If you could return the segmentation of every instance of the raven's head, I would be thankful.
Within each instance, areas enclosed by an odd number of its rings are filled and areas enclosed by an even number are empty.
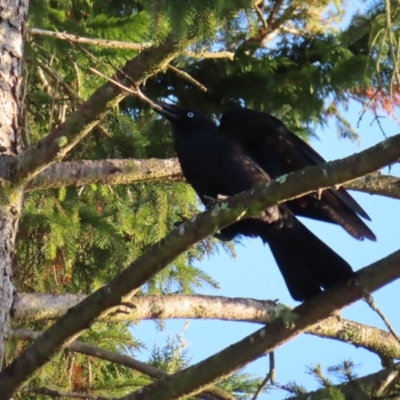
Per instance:
[[[154,110],[169,120],[172,125],[175,134],[188,134],[193,132],[197,132],[201,130],[208,131],[216,131],[217,127],[213,121],[213,120],[202,114],[196,111],[171,104],[162,102],[158,103],[159,109]]]

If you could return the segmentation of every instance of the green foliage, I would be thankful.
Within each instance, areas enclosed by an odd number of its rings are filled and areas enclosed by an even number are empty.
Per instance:
[[[64,392],[92,393],[99,396],[103,395],[117,397],[123,396],[131,392],[133,388],[137,388],[150,382],[149,378],[129,368],[95,358],[86,356],[79,353],[72,353],[66,350],[57,355],[51,362],[41,369],[41,373],[30,381],[30,387],[43,387]],[[96,330],[88,330],[80,337],[80,341],[97,346],[110,351],[120,353],[126,352],[133,357],[139,350],[143,348],[143,344],[133,339],[125,324],[108,324],[96,323]],[[6,357],[8,362],[13,360],[27,346],[21,342],[11,341]],[[22,392],[14,398],[19,399],[44,399],[48,396],[31,395]]]
[[[165,346],[161,347],[156,344],[152,347],[149,363],[154,366],[170,374],[172,374],[185,368],[190,365],[189,346],[184,337],[184,333],[188,326],[188,323],[186,323],[181,333],[174,336],[170,335],[168,338]],[[228,377],[216,385],[238,400],[251,399],[261,383],[262,379],[242,372],[238,372]],[[262,391],[267,393],[267,388]]]
[[[246,373],[239,372],[232,375],[219,383],[218,386],[225,390],[227,392],[231,394],[235,399],[239,400],[252,399],[255,393],[259,387],[262,382],[262,379]],[[269,389],[267,385],[260,393],[268,393]]]
[[[155,0],[150,2],[146,1],[141,2],[149,14],[152,21],[153,30],[156,34],[153,40],[158,41],[162,41],[166,36],[172,27],[175,34],[180,37],[192,40],[195,39],[200,42],[211,44],[215,38],[222,24],[240,17],[241,13],[245,10],[251,10],[252,2],[248,0],[238,0],[232,1],[216,0],[191,1],[177,0],[168,1],[161,0]]]
[[[169,336],[165,346],[161,348],[155,343],[152,349],[149,363],[155,367],[164,371],[170,374],[174,373],[189,366],[190,360],[188,356],[188,344],[183,337],[183,333],[186,328],[184,328],[183,332],[174,336]]]

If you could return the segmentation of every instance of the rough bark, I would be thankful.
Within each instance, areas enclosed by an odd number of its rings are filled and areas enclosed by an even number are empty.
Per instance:
[[[359,191],[371,194],[381,195],[395,199],[400,199],[400,179],[394,176],[377,174],[372,174],[354,181],[344,186],[348,189]]]
[[[120,311],[103,317],[102,320],[113,322],[134,321],[149,319],[170,319],[174,318],[187,319],[215,319],[231,321],[239,321],[257,323],[267,323],[274,317],[276,302],[269,300],[264,301],[244,298],[231,298],[220,296],[186,295],[170,295],[168,296],[135,296],[123,307],[119,307]],[[69,309],[85,299],[87,295],[63,294],[58,295],[30,293],[19,293],[16,297],[13,309],[14,319],[27,322],[31,321],[50,320],[62,317]]]
[[[57,188],[69,186],[81,186],[96,183],[113,185],[128,184],[142,181],[167,180],[184,180],[182,174],[178,160],[174,158],[170,159],[145,159],[141,160],[127,159],[115,160],[117,159],[101,160],[85,160],[70,162],[61,162],[53,164],[25,185],[25,191],[42,189]]]
[[[229,298],[221,296],[187,295],[171,295],[169,296],[135,296],[129,302],[129,306],[118,307],[118,312],[114,312],[100,318],[100,320],[110,322],[129,322],[150,319],[213,319],[264,324],[271,322],[275,317],[276,303],[269,300],[265,301],[245,298]],[[325,338],[337,340],[363,348],[374,353],[383,358],[400,358],[400,344],[389,332],[370,326],[334,316],[325,320],[321,323],[308,328],[306,333]],[[29,293],[21,293],[16,296],[13,309],[14,319],[27,322],[33,321],[58,319],[67,313],[70,308],[76,305],[88,296],[83,295],[65,294],[58,295]]]
[[[0,30],[2,37],[0,52],[0,155],[2,167],[7,168],[8,161],[17,155],[21,151],[20,140],[21,113],[20,106],[21,69],[23,49],[23,38],[28,6],[28,0],[5,0],[0,4]],[[2,365],[5,343],[10,333],[10,313],[12,306],[15,290],[12,280],[12,262],[16,233],[21,210],[22,190],[14,191],[10,190],[9,183],[1,179],[0,184],[0,365]]]
[[[175,157],[170,159],[132,159],[86,160],[71,162],[63,162],[55,163],[39,174],[25,185],[25,190],[29,191],[70,186],[81,186],[94,183],[114,185],[121,184],[130,184],[143,181],[163,180],[168,181],[185,181],[178,161]],[[370,194],[379,195],[396,199],[400,199],[400,179],[397,177],[375,173],[347,183],[343,186],[347,189],[354,190]]]
[[[279,178],[261,186],[218,203],[215,207],[185,222],[159,242],[152,246],[117,277],[91,295],[61,318],[15,360],[0,373],[0,391],[7,399],[41,367],[63,348],[77,337],[98,317],[105,311],[120,304],[123,299],[136,293],[143,284],[191,246],[216,231],[244,217],[250,217],[279,202],[321,189],[353,180],[394,162],[400,157],[400,134],[353,156],[296,172]],[[309,326],[329,316],[333,311],[338,310],[360,298],[365,293],[356,285],[341,285],[339,290],[325,291],[317,300],[326,299],[319,302],[312,299],[292,312],[300,314],[301,324],[296,323],[296,329],[283,327],[273,322],[268,328],[274,333],[266,339],[264,335],[265,329],[260,333],[263,339],[256,348],[242,350],[239,345],[240,353],[246,353],[245,357],[236,358],[234,362],[225,364],[229,358],[224,359],[224,365],[217,354],[217,369],[213,368],[213,372],[205,370],[201,374],[201,381],[196,380],[198,386],[194,387],[191,378],[189,385],[183,386],[178,382],[176,389],[177,393],[188,394],[198,392],[205,385],[214,382],[217,378],[225,376],[252,359],[257,356],[259,351],[263,352],[282,344],[305,330]],[[400,262],[400,251],[380,262],[376,263],[359,276],[361,285],[372,291],[398,278],[400,271],[392,265]],[[151,398],[159,398],[158,393],[152,397],[147,397],[153,390],[148,388],[144,397],[131,397],[144,399]],[[238,347],[231,346],[236,353]],[[169,381],[166,389],[170,392]],[[253,336],[250,345],[255,341]]]

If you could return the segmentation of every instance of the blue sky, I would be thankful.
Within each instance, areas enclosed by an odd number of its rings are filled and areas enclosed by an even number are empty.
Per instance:
[[[201,294],[220,295],[234,297],[249,297],[259,299],[278,299],[286,305],[294,306],[298,304],[291,299],[273,258],[267,246],[263,246],[260,240],[251,240],[245,239],[242,246],[237,246],[237,260],[222,253],[202,262],[197,265],[221,284],[221,291],[202,289]],[[366,241],[360,242],[349,236],[342,228],[306,219],[301,219],[310,229],[351,264],[356,271],[400,248],[400,202],[383,197],[353,192],[351,193],[371,217],[373,222],[367,223],[377,236],[377,242]],[[275,351],[276,381],[283,384],[293,381],[306,386],[308,390],[317,389],[318,383],[306,373],[306,367],[320,363],[324,369],[350,358],[357,366],[355,372],[361,376],[381,369],[379,358],[373,354],[361,349],[329,339],[322,339],[308,335],[302,335]],[[219,351],[258,329],[260,325],[221,321],[197,321],[191,321],[183,337],[190,343],[191,363],[195,363]],[[365,114],[358,129],[356,128],[361,106],[353,102],[345,115],[355,128],[361,139],[360,145],[337,137],[335,126],[332,122],[328,128],[315,130],[320,140],[314,140],[310,143],[325,159],[330,160],[341,158],[370,147],[384,138],[376,122],[371,125],[373,118],[371,113]],[[141,322],[134,330],[134,335],[148,345],[150,350],[155,341],[160,347],[164,345],[168,336],[182,331],[185,321],[181,320],[166,321],[165,329],[161,332],[157,331],[155,324],[150,321]],[[400,321],[396,299],[400,289],[400,280],[374,293],[374,298],[399,333]],[[385,329],[377,315],[361,301],[343,311],[342,317]],[[262,376],[268,372],[268,357],[264,357],[246,367],[245,371]],[[380,120],[386,134],[390,136],[400,132],[399,124],[388,117]],[[281,399],[287,397],[285,392],[276,390],[271,393],[261,395],[259,399]],[[400,165],[391,168],[391,175],[400,176]],[[144,351],[139,358],[148,359],[148,352]]]

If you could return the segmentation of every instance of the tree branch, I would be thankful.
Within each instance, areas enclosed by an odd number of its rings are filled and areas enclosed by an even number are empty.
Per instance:
[[[159,242],[152,246],[148,250],[108,284],[103,286],[72,309],[45,332],[0,373],[0,392],[5,398],[9,397],[41,367],[49,361],[53,356],[77,337],[97,318],[106,310],[119,305],[125,297],[134,295],[144,283],[194,244],[220,229],[238,220],[256,215],[274,204],[335,185],[344,183],[372,172],[384,166],[396,162],[400,156],[400,135],[396,135],[364,151],[349,157],[285,175],[266,184],[220,202],[214,207],[185,222]],[[240,349],[231,362],[221,364],[221,359],[217,357],[217,371],[206,362],[199,367],[203,371],[203,365],[208,367],[198,376],[200,386],[194,386],[193,371],[196,367],[190,369],[188,379],[177,382],[176,393],[198,393],[198,388],[211,383],[231,372],[258,355],[260,351],[269,351],[305,330],[307,326],[315,323],[329,316],[331,312],[342,308],[360,298],[364,293],[355,285],[340,285],[336,290],[324,292],[321,296],[311,299],[293,311],[298,317],[295,328],[287,328],[279,321],[273,321],[267,330],[263,329],[257,334],[262,336],[258,342],[257,335],[248,340],[244,340],[246,350],[242,353],[240,343],[224,351],[229,356],[231,349]],[[388,263],[400,261],[400,251],[368,268],[359,276],[361,284],[369,291],[373,291],[397,278],[400,273],[399,268],[385,268]],[[169,382],[176,380],[175,376],[169,380],[165,380],[165,384],[157,384],[166,390],[162,398],[156,395],[151,398],[163,399],[169,391]],[[144,399],[155,388],[147,387],[136,398]],[[257,337],[257,345],[248,347],[248,342],[253,343]],[[375,269],[380,266],[379,274]]]
[[[146,48],[152,47],[153,42],[136,43],[128,42],[117,41],[115,40],[99,39],[83,37],[71,34],[64,32],[58,32],[34,28],[27,28],[26,33],[32,36],[50,37],[62,40],[66,40],[74,43],[87,44],[97,46],[119,49],[133,50],[141,52]]]
[[[130,184],[142,181],[164,180],[173,181],[185,181],[178,161],[175,157],[170,159],[150,159],[136,160],[132,159],[124,160],[113,159],[107,160],[87,160],[55,163],[39,174],[25,185],[25,190],[29,191],[70,186],[81,186],[94,183],[114,185],[119,184]],[[374,173],[348,183],[342,186],[347,189],[384,196],[396,199],[400,199],[400,179],[394,176],[378,174]]]
[[[74,341],[65,348],[68,350],[107,361],[133,369],[155,379],[160,379],[169,375],[168,373],[153,366],[142,362],[128,356],[97,347],[91,345],[80,341]],[[207,390],[200,392],[197,397],[209,400],[235,400],[230,394],[219,388],[210,386]],[[20,329],[12,331],[12,337],[17,340],[30,341],[36,340],[42,333],[38,331],[31,331]]]
[[[221,296],[187,295],[170,295],[166,296],[135,296],[129,301],[130,305],[122,309],[118,306],[118,312],[108,314],[100,320],[111,322],[127,322],[152,319],[208,319],[265,324],[271,322],[275,317],[276,303],[269,300],[264,301],[260,300],[241,298],[229,298]],[[390,333],[374,327],[333,316],[316,325],[308,328],[306,333],[325,338],[337,340],[363,348],[385,358],[400,358],[400,345]],[[64,294],[58,295],[30,293],[21,293],[16,296],[13,310],[14,320],[29,321],[50,320],[59,318],[67,313],[69,309],[85,299],[86,295]]]
[[[238,321],[254,323],[267,323],[272,319],[275,313],[276,303],[270,300],[266,301],[242,298],[231,298],[220,296],[190,295],[169,295],[165,296],[134,296],[123,310],[119,306],[117,311],[123,311],[104,316],[101,320],[113,322],[136,321],[150,319],[194,319],[198,318],[207,319],[216,319],[230,321]],[[59,318],[67,313],[69,309],[85,299],[87,295],[63,294],[58,295],[31,293],[21,293],[16,295],[13,311],[14,320],[29,321],[51,320]]]
[[[320,323],[312,326],[307,329],[307,333],[324,338],[327,338],[341,341],[348,344],[351,344],[358,348],[361,347],[376,354],[382,358],[400,358],[400,346],[393,336],[389,333],[383,330],[356,322],[341,318],[337,316],[333,316]]]
[[[96,183],[113,185],[128,184],[144,181],[165,180],[184,181],[179,163],[177,159],[172,159],[150,159],[136,160],[132,159],[112,160],[85,160],[69,162],[62,162],[56,163],[47,168],[26,184],[25,191],[73,186],[81,186]]]
[[[66,398],[76,398],[80,400],[113,400],[112,398],[108,397],[99,396],[87,393],[64,392],[47,388],[41,387],[36,388],[30,388],[20,391],[24,393],[29,393],[48,396],[55,399]]]
[[[400,179],[394,176],[377,174],[372,174],[346,184],[344,188],[364,192],[371,194],[375,194],[384,196],[396,199],[400,199]]]
[[[32,36],[44,36],[51,37],[62,40],[67,40],[74,43],[88,44],[101,47],[105,47],[117,49],[135,50],[136,51],[141,52],[147,48],[153,46],[154,42],[136,43],[94,38],[88,38],[62,32],[49,31],[35,28],[28,28],[26,32]],[[234,56],[233,52],[226,51],[212,52],[203,51],[195,52],[186,51],[185,54],[190,57],[197,58],[227,58],[233,60]]]

